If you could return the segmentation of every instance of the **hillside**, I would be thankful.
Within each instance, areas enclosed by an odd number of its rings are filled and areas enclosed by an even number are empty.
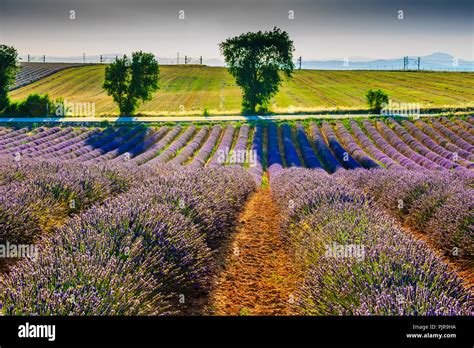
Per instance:
[[[328,111],[351,109],[365,109],[365,93],[370,88],[381,88],[388,92],[391,100],[395,102],[412,103],[420,103],[422,108],[474,107],[474,73],[427,72],[373,71],[325,71],[303,70],[296,71],[292,80],[285,82],[273,101],[272,111],[279,113]],[[224,68],[191,65],[193,66],[161,66],[160,89],[151,100],[140,107],[139,113],[154,115],[190,115],[203,114],[205,108],[212,114],[240,114],[241,91]],[[24,98],[30,93],[48,93],[53,97],[63,97],[70,103],[78,102],[82,103],[95,102],[96,114],[116,114],[118,110],[111,97],[107,96],[102,87],[105,66],[97,65],[64,70],[11,92],[12,99]]]

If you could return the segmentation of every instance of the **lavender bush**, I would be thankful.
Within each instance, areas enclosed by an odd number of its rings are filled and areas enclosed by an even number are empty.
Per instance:
[[[468,261],[472,258],[474,247],[472,243],[473,237],[474,205],[473,176],[468,174],[452,173],[445,172],[439,173],[408,171],[378,171],[369,173],[362,171],[350,176],[341,175],[347,184],[362,190],[375,199],[378,205],[393,216],[398,218],[403,224],[426,234],[435,245],[444,252],[447,256]]]
[[[182,131],[182,126],[175,126],[172,130],[167,133],[162,139],[153,145],[149,147],[146,151],[134,157],[131,162],[137,165],[141,165],[154,158],[161,153],[162,150],[166,148]]]
[[[248,171],[253,177],[259,187],[262,181],[263,171],[263,166],[262,162],[263,156],[263,127],[258,124],[255,128],[251,145],[250,150],[255,154],[254,163],[249,163],[249,167]]]
[[[205,143],[193,159],[190,165],[197,167],[204,167],[204,166],[211,155],[213,150],[215,147],[218,141],[222,131],[222,127],[219,125],[215,125],[212,129],[206,142]]]
[[[394,132],[398,135],[400,139],[404,141],[412,150],[428,159],[433,162],[447,169],[462,169],[459,165],[445,158],[444,158],[433,152],[422,144],[409,133],[393,119],[389,117],[388,121]]]
[[[267,141],[268,151],[268,166],[267,170],[271,181],[281,170],[283,170],[283,164],[278,142],[278,129],[276,124],[272,123],[268,127],[268,137]]]
[[[344,184],[344,171],[332,177],[320,172],[303,169],[288,169],[279,174],[272,183],[272,194],[282,209],[286,223],[285,235],[304,273],[304,281],[297,293],[295,309],[301,315],[471,315],[473,310],[469,292],[463,288],[461,280],[422,242],[414,239],[400,229],[397,224],[374,206],[370,198],[363,193]],[[349,247],[354,252],[337,253],[336,248]],[[349,173],[364,171],[358,170]]]
[[[112,161],[117,162],[127,162],[146,151],[155,144],[162,139],[169,130],[168,126],[164,126],[155,132],[151,131],[148,136],[143,139],[143,141],[139,142],[132,148],[126,152],[117,157]]]
[[[338,122],[335,124],[335,128],[337,136],[341,141],[343,145],[348,151],[355,160],[360,163],[363,167],[367,169],[376,168],[380,168],[380,166],[366,154],[364,150],[359,146],[351,135],[347,130],[342,123]]]
[[[321,129],[324,135],[327,140],[328,144],[338,161],[347,169],[354,169],[361,168],[361,165],[355,161],[353,157],[342,147],[328,122],[324,121],[322,123]]]
[[[309,142],[302,124],[298,123],[296,125],[296,138],[298,142],[305,164],[307,168],[316,169],[321,169],[323,168],[319,160],[315,154]]]
[[[333,173],[339,170],[344,169],[334,156],[331,151],[328,147],[316,123],[312,122],[310,125],[311,135],[318,156],[321,160],[322,163],[329,172]]]
[[[99,157],[92,160],[91,163],[98,163],[111,160],[115,162],[120,161],[125,155],[127,159],[130,155],[130,151],[139,145],[145,142],[152,136],[154,132],[152,128],[146,128],[146,129],[136,132],[130,139],[119,146],[115,149]]]
[[[445,117],[441,117],[440,120],[442,123],[444,125],[449,129],[451,130],[461,138],[461,139],[470,144],[474,144],[474,137],[470,133],[465,131],[462,127],[460,127],[455,123],[451,122],[450,120]]]
[[[462,157],[469,161],[474,161],[474,156],[470,152],[465,150],[450,142],[449,140],[442,136],[434,129],[426,123],[419,120],[415,122],[416,126],[420,128],[422,131],[428,135],[440,145],[444,147],[447,150],[457,154]]]
[[[454,132],[449,129],[438,122],[432,119],[431,123],[435,129],[441,133],[444,136],[451,141],[457,146],[462,149],[469,152],[470,154],[474,153],[474,145],[472,145],[463,139]]]
[[[447,150],[443,147],[435,142],[432,138],[428,136],[422,131],[412,123],[410,121],[404,120],[402,123],[407,132],[417,139],[428,148],[434,152],[456,164],[456,162],[465,167],[470,168],[474,167],[474,165],[468,162],[461,158],[455,159],[455,153]],[[455,168],[459,168],[459,166],[453,166]]]
[[[176,156],[176,155],[193,137],[196,131],[196,126],[190,125],[184,132],[181,136],[177,139],[167,148],[157,156],[146,163],[152,165],[163,164],[169,162],[172,158]]]
[[[401,165],[406,168],[412,170],[423,170],[423,167],[409,158],[402,154],[384,139],[383,137],[368,120],[363,121],[363,125],[368,134],[372,139],[375,145],[388,156],[397,161]]]
[[[71,219],[45,240],[37,262],[27,260],[15,266],[1,282],[6,291],[0,298],[3,313],[9,315],[68,315],[72,314],[89,315],[137,315],[178,314],[191,304],[190,298],[209,288],[209,277],[214,265],[212,249],[219,246],[215,239],[219,230],[220,238],[224,237],[234,223],[236,214],[250,193],[255,187],[253,180],[241,167],[205,169],[193,169],[188,167],[162,168],[156,173],[148,171],[140,186],[99,206],[94,207]]]
[[[286,163],[288,167],[302,167],[301,161],[299,159],[294,143],[293,144],[292,130],[291,126],[287,124],[283,124],[281,127],[282,133],[282,140],[283,144]]]
[[[223,154],[228,154],[232,145],[235,129],[233,125],[229,124],[226,128],[223,135],[221,140],[216,150],[209,163],[209,166],[217,166],[225,164],[222,160]]]
[[[426,157],[423,156],[414,151],[404,142],[384,123],[380,121],[376,121],[376,126],[382,135],[387,141],[389,143],[402,154],[411,159],[412,161],[429,170],[444,170],[444,168],[438,165]]]
[[[455,118],[451,121],[453,121],[464,130],[466,130],[470,135],[474,135],[474,128],[471,123],[467,122],[469,121],[464,121],[463,119],[459,118]]]
[[[194,156],[195,152],[199,149],[206,138],[209,132],[209,127],[203,126],[193,139],[189,142],[171,162],[171,163],[176,164],[183,164],[188,161]]]
[[[403,167],[383,152],[376,146],[374,144],[363,132],[358,125],[356,121],[350,120],[350,126],[354,135],[354,136],[364,149],[375,159],[384,165],[388,169],[403,169]]]

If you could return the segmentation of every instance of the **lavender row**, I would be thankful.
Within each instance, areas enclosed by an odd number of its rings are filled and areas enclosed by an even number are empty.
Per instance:
[[[453,121],[462,128],[470,133],[470,135],[474,135],[474,128],[471,123],[470,123],[459,118],[454,118]]]
[[[106,133],[98,128],[94,128],[70,140],[52,147],[52,148],[47,150],[42,156],[43,158],[50,159],[62,159],[68,156],[74,156],[75,151],[82,149],[95,139],[98,139]]]
[[[404,232],[395,221],[371,204],[371,199],[362,192],[352,188],[340,178],[358,172],[365,172],[370,176],[373,171],[360,170],[338,173],[333,177],[319,171],[303,169],[286,169],[272,183],[272,194],[281,208],[284,218],[284,236],[301,268],[304,280],[297,291],[294,306],[297,313],[303,315],[471,315],[473,310],[469,291],[464,288],[461,281],[424,242],[416,240]]]
[[[331,151],[328,147],[316,123],[312,121],[310,125],[311,136],[318,156],[321,160],[322,163],[328,172],[333,173],[339,170],[344,169],[334,156]]]
[[[228,164],[233,164],[244,165],[247,160],[247,153],[248,139],[250,131],[250,127],[246,124],[245,124],[240,127],[238,137],[229,159],[228,160]]]
[[[430,150],[421,143],[408,132],[393,119],[389,117],[388,121],[393,128],[394,132],[412,149],[417,153],[425,157],[431,161],[447,169],[463,169],[458,164],[451,161],[438,155]]]
[[[8,135],[8,134],[14,130],[10,129],[12,128],[0,127],[0,140],[4,138],[4,136]]]
[[[153,129],[146,127],[148,128],[136,129],[135,131],[128,139],[119,144],[119,146],[113,150],[106,153],[90,161],[93,163],[99,163],[115,159],[116,158],[130,150],[147,139],[153,134]]]
[[[268,133],[267,143],[268,149],[267,157],[268,155],[267,170],[271,181],[272,179],[278,175],[279,172],[283,170],[283,165],[281,155],[279,148],[278,139],[278,129],[276,124],[270,123],[267,129]]]
[[[118,134],[111,142],[101,145],[93,151],[77,158],[79,160],[82,162],[96,163],[102,161],[101,157],[108,154],[110,151],[110,157],[106,156],[106,158],[113,158],[120,154],[118,148],[122,146],[135,136],[143,131],[143,128],[140,126],[132,128],[126,128],[123,133]]]
[[[37,157],[46,152],[50,151],[51,148],[61,144],[75,138],[81,134],[87,131],[87,128],[83,127],[82,128],[75,130],[72,128],[68,128],[66,129],[55,137],[45,141],[38,145],[31,147],[24,152],[25,155],[29,157]]]
[[[432,138],[426,135],[426,134],[413,124],[409,121],[405,120],[402,122],[405,129],[413,136],[417,139],[428,148],[443,157],[455,163],[458,162],[462,165],[469,168],[473,167],[474,165],[462,159],[456,157],[455,153],[449,151],[444,148],[440,145],[435,142]]]
[[[426,123],[422,121],[416,121],[415,123],[418,128],[428,135],[435,141],[442,146],[447,150],[460,156],[470,161],[474,161],[474,156],[469,152],[462,149],[454,144],[449,142],[446,138],[442,137],[439,133]]]
[[[257,125],[254,131],[252,142],[250,149],[251,153],[255,155],[253,161],[249,161],[249,166],[248,171],[253,177],[255,181],[257,186],[261,185],[263,173],[263,126]]]
[[[111,196],[124,192],[134,185],[135,181],[140,179],[141,173],[125,168],[118,168],[112,169],[105,167],[86,166],[78,164],[54,162],[40,162],[23,160],[12,164],[7,163],[4,167],[9,167],[10,173],[2,178],[3,184],[0,188],[0,244],[10,243],[23,244],[31,243],[39,236],[41,231],[48,230],[52,227],[53,223],[57,223],[67,217]]]
[[[229,124],[226,128],[223,135],[221,140],[214,154],[209,163],[209,166],[215,166],[222,165],[226,162],[222,160],[222,157],[226,158],[225,154],[228,154],[232,145],[235,129],[233,125]]]
[[[205,143],[193,159],[190,166],[200,167],[204,167],[219,139],[223,128],[219,125],[215,125],[212,129],[206,142]]]
[[[181,136],[170,145],[167,149],[162,152],[156,157],[149,161],[148,164],[161,164],[169,162],[177,153],[181,149],[191,140],[194,135],[196,131],[196,126],[192,125],[191,124]]]
[[[474,144],[474,136],[473,136],[468,132],[467,132],[456,124],[452,122],[448,119],[444,117],[440,119],[443,124],[450,129],[456,134],[463,140],[470,144]]]
[[[374,144],[363,132],[358,125],[356,121],[352,120],[349,123],[354,136],[364,149],[375,159],[384,165],[388,169],[403,169],[403,167],[383,152],[376,146]]]
[[[376,168],[380,168],[380,166],[368,156],[364,150],[359,146],[349,132],[341,122],[337,122],[335,126],[337,136],[341,141],[343,145],[349,152],[353,158],[365,168],[368,169]]]
[[[174,164],[181,165],[187,162],[192,158],[195,153],[201,146],[205,140],[208,135],[209,131],[209,126],[202,126],[198,133],[196,135],[180,152],[170,163]]]
[[[212,242],[217,235],[209,235],[219,230],[225,235],[235,223],[235,216],[254,187],[253,179],[241,168],[194,169],[190,170],[182,167],[178,170],[171,170],[165,175],[153,175],[146,179],[141,186],[100,206],[95,207],[70,220],[52,235],[35,262],[27,260],[16,267],[2,281],[2,288],[6,289],[2,300],[2,312],[7,315],[155,315],[180,314],[193,304],[193,297],[209,290],[210,276],[216,265],[213,248],[220,245]]]
[[[474,177],[470,172],[462,173],[438,172],[440,173],[401,171],[395,173],[389,172],[381,172],[367,173],[362,171],[344,178],[347,183],[371,195],[382,208],[393,216],[399,219],[401,223],[427,235],[433,243],[449,257],[455,259],[472,260],[474,253],[474,246],[472,242],[474,235],[472,223],[474,219],[474,191],[471,187],[474,183]]]
[[[25,140],[18,141],[9,143],[7,148],[1,151],[0,150],[0,155],[5,154],[10,154],[16,152],[22,152],[49,140],[52,138],[54,138],[61,129],[58,127],[51,128],[39,128],[37,133],[29,137]],[[71,131],[71,128],[68,129]]]
[[[292,130],[291,126],[287,124],[283,124],[281,127],[282,133],[282,139],[285,157],[286,163],[288,167],[302,167],[301,161],[300,161],[295,147],[293,142],[292,135]]]
[[[10,138],[1,142],[0,143],[0,150],[1,152],[5,152],[9,150],[11,148],[22,144],[30,140],[34,140],[42,136],[42,133],[48,129],[45,127],[40,127],[32,130],[31,131],[32,134],[24,133],[19,134],[12,138]]]
[[[0,140],[0,149],[4,149],[4,146],[8,144],[17,140],[20,140],[28,137],[28,132],[30,132],[30,128],[25,127],[17,130],[15,130],[7,134],[3,137]]]
[[[30,141],[22,146],[17,148],[17,152],[18,151],[25,155],[29,155],[32,152],[38,152],[51,146],[57,144],[65,139],[68,139],[74,131],[74,128],[70,127],[66,128],[58,130],[60,131],[53,132],[46,136],[41,137],[41,138],[35,141]],[[15,151],[10,150],[10,154]]]
[[[395,132],[388,127],[385,123],[380,121],[376,121],[376,127],[380,132],[385,139],[395,148],[401,153],[412,160],[416,163],[429,170],[444,170],[444,168],[427,158],[419,154],[411,149],[403,140],[399,138]]]
[[[156,132],[152,129],[147,130],[147,135],[142,139],[134,144],[132,144],[129,150],[114,158],[112,162],[126,162],[146,151],[149,148],[156,143],[168,132],[168,126],[163,126]]]
[[[413,170],[423,170],[423,167],[421,166],[402,154],[385,140],[382,136],[373,126],[369,121],[363,121],[364,128],[375,144],[382,152],[398,162],[402,166],[408,169]]]
[[[175,126],[172,130],[167,133],[162,139],[150,147],[144,152],[137,156],[132,159],[130,162],[139,165],[141,165],[154,158],[180,134],[182,130],[181,126]]]
[[[298,142],[303,159],[307,168],[316,169],[323,169],[323,168],[319,160],[315,154],[305,133],[304,126],[297,122],[296,129],[296,138]]]
[[[339,162],[347,169],[354,169],[361,168],[361,165],[356,161],[354,159],[341,145],[337,139],[331,127],[328,122],[324,121],[322,123],[321,129],[325,136],[328,144],[330,148]]]
[[[434,120],[432,120],[432,124],[434,128],[444,136],[451,141],[457,146],[462,149],[469,152],[470,154],[474,153],[474,145],[472,145],[464,140],[455,133],[440,123]]]
[[[81,157],[84,161],[91,158],[97,157],[98,154],[87,157],[87,155],[96,152],[102,146],[109,143],[115,139],[118,135],[124,132],[125,128],[121,127],[117,129],[113,128],[108,128],[93,138],[85,140],[67,150],[65,154],[60,156],[58,159],[65,160],[71,160],[76,159]]]

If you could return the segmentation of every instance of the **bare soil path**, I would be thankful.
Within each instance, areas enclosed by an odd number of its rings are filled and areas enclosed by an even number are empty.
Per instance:
[[[269,188],[258,190],[249,200],[239,219],[238,226],[229,250],[224,268],[216,282],[215,286],[210,298],[210,304],[211,312],[216,315],[292,315],[291,304],[295,287],[298,282],[298,276],[292,264],[292,260],[280,238],[280,217],[278,209],[272,202]]]

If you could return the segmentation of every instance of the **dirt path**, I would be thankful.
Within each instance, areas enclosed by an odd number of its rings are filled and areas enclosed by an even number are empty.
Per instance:
[[[224,269],[216,283],[210,302],[212,312],[216,315],[292,315],[290,304],[298,276],[292,266],[292,259],[287,253],[280,238],[280,217],[277,207],[273,204],[269,188],[260,189],[251,197],[239,219],[239,223],[233,239]]]

